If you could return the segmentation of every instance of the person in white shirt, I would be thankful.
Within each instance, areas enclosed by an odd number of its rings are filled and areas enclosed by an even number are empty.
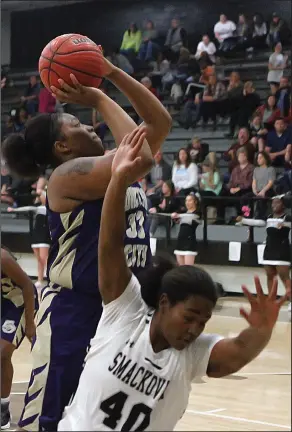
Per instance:
[[[279,86],[280,81],[283,76],[284,70],[286,68],[287,62],[287,56],[282,55],[282,45],[281,43],[277,43],[274,49],[274,52],[269,58],[268,70],[269,69],[267,80],[270,85],[275,85]]]
[[[198,181],[198,168],[196,164],[191,162],[191,158],[189,152],[184,148],[179,150],[177,159],[173,165],[172,176],[172,181],[175,187],[176,192],[182,194],[186,195],[197,187]]]
[[[200,41],[197,47],[197,52],[196,50],[195,58],[198,60],[201,56],[202,52],[206,52],[213,63],[215,63],[215,58],[216,48],[214,43],[210,41],[210,39],[208,35],[204,35],[202,38],[202,41]]]
[[[188,265],[177,267],[172,261],[160,260],[141,273],[138,280],[127,266],[124,251],[124,240],[125,222],[124,211],[126,190],[141,173],[141,159],[139,152],[146,136],[144,127],[140,127],[124,138],[115,155],[112,165],[112,176],[103,203],[98,250],[98,269],[99,289],[103,302],[103,313],[90,347],[76,393],[71,404],[65,408],[62,420],[58,423],[58,431],[107,431],[111,430],[130,431],[153,431],[172,430],[186,410],[192,381],[206,375],[219,378],[236,372],[256,357],[269,342],[283,299],[277,300],[277,286],[276,281],[269,296],[264,296],[259,279],[255,279],[258,296],[254,297],[244,286],[243,290],[251,305],[249,313],[241,308],[241,314],[250,326],[233,338],[223,338],[216,334],[203,334],[204,327],[210,318],[215,307],[217,296],[215,285],[209,274],[202,269]],[[136,239],[143,237],[142,226],[136,217]]]
[[[214,33],[216,38],[220,44],[226,40],[227,39],[233,37],[235,30],[236,32],[236,27],[235,23],[227,19],[226,15],[222,14],[221,13],[220,18],[220,19],[214,27]]]

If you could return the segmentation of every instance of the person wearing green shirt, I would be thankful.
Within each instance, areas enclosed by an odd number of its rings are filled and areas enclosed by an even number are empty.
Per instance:
[[[129,28],[125,32],[123,38],[122,44],[120,48],[120,53],[127,55],[134,53],[137,54],[139,51],[141,43],[142,38],[141,31],[140,31],[135,23],[132,23]]]

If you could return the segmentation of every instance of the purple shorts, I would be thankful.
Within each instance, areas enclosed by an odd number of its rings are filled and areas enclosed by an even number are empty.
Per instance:
[[[24,306],[17,307],[12,301],[1,298],[1,339],[2,339],[12,344],[17,348],[18,348],[24,338],[25,334],[25,325]]]

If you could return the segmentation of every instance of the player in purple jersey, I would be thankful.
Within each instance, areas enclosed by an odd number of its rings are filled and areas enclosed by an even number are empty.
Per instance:
[[[7,430],[10,426],[10,413],[9,409],[10,395],[13,377],[13,366],[11,360],[14,350],[18,348],[26,335],[31,342],[35,334],[34,313],[38,306],[37,293],[31,280],[24,272],[10,253],[1,247],[1,338],[0,342],[1,350],[1,430]]]
[[[111,166],[114,153],[104,155],[103,145],[91,126],[82,125],[76,117],[66,114],[44,114],[30,120],[23,135],[11,135],[4,143],[2,149],[4,158],[11,170],[22,176],[38,175],[40,167],[51,165],[54,169],[49,181],[47,191],[47,203],[49,224],[52,240],[48,263],[49,285],[42,291],[40,309],[38,314],[36,340],[32,351],[33,359],[33,369],[19,426],[27,431],[55,431],[64,409],[77,387],[87,348],[95,332],[102,310],[102,304],[98,288],[97,249],[101,211],[103,198],[111,177]],[[142,162],[137,178],[141,178],[151,167],[152,157],[161,146],[170,129],[171,119],[168,113],[157,98],[137,81],[104,59],[107,78],[127,96],[143,122],[141,132],[145,131],[149,147],[145,141],[141,151]],[[63,90],[51,89],[57,98],[62,101],[96,108],[101,114],[111,131],[118,146],[124,136],[135,129],[136,124],[117,104],[98,89],[82,87],[72,74],[72,87],[59,80]],[[146,198],[138,183],[128,189],[125,205],[125,216],[127,220],[127,228],[125,234],[125,252],[129,266],[136,272],[148,264],[150,256],[149,234],[145,224],[146,208]]]

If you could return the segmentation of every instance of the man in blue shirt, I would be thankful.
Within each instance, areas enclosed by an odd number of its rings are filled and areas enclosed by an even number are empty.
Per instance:
[[[292,142],[292,131],[290,126],[289,128],[283,118],[278,118],[275,122],[274,126],[274,130],[270,131],[267,136],[267,140],[266,149],[270,155],[272,162],[272,166],[284,166],[285,162],[285,157],[288,150],[291,146]]]

